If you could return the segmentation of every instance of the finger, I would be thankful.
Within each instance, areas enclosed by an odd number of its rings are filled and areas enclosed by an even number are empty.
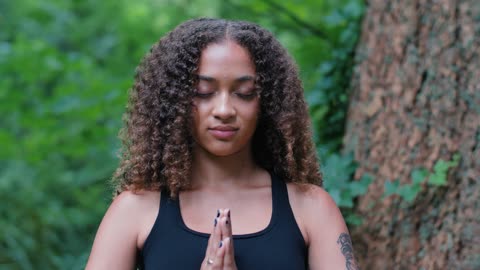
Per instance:
[[[232,222],[231,218],[230,211],[229,209],[225,209],[225,213],[224,217],[221,218],[220,223],[220,227],[222,231],[222,240],[225,247],[224,263],[224,267],[229,267],[234,268],[235,263],[234,252],[233,239],[232,226]]]
[[[215,237],[215,233],[217,221],[217,218],[215,218],[214,221],[214,226],[212,227],[212,231],[209,238],[208,242],[205,256],[207,257],[211,255],[212,253],[213,247],[212,243],[213,243]]]
[[[219,228],[219,224],[220,210],[219,208],[215,217],[211,235],[210,235],[207,248],[205,258],[206,256],[206,260],[215,256],[216,251],[218,247],[218,244],[221,239],[221,229]]]
[[[231,237],[228,237],[223,240],[223,243],[225,247],[224,258],[223,262],[223,266],[228,269],[229,268],[234,268],[235,263],[233,247],[233,242]]]
[[[226,216],[226,209],[220,209],[219,213],[220,213],[218,218],[218,222],[217,226],[220,231],[220,233],[221,239],[220,237],[219,241],[223,239],[225,236],[222,234],[224,233],[221,228],[221,224],[225,221],[222,220],[225,220]]]
[[[223,269],[224,265],[225,246],[222,240],[218,242],[218,247],[216,251],[215,257],[213,260],[212,269]]]
[[[225,214],[223,217],[222,216],[219,222],[221,231],[222,239],[224,239],[228,237],[232,238],[232,222],[230,216],[230,210],[228,209],[224,210]]]

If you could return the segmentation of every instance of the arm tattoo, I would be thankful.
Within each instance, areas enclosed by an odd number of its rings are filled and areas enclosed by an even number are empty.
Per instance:
[[[354,258],[352,243],[349,234],[345,233],[341,233],[336,243],[341,245],[341,251],[344,256],[345,256],[346,260],[346,269],[349,270],[358,270],[360,269]]]

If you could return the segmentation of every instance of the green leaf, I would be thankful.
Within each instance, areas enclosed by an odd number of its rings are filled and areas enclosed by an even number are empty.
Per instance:
[[[351,214],[346,215],[345,220],[348,224],[353,224],[351,225],[357,226],[361,225],[363,223],[363,219],[362,217],[357,215],[353,213],[349,213]]]
[[[458,166],[459,162],[461,158],[461,155],[458,153],[457,153],[453,155],[453,159],[452,161],[454,166]]]
[[[330,193],[329,194],[333,199],[335,201],[337,205],[340,205],[342,201],[341,197],[340,190],[332,190],[328,192]]]
[[[436,162],[433,169],[434,170],[433,174],[431,174],[429,178],[428,183],[435,186],[443,186],[447,185],[448,170],[457,166],[458,166],[460,159],[460,155],[458,154],[453,155],[453,156],[451,161],[445,161],[441,159]]]
[[[399,185],[399,181],[398,179],[393,181],[386,180],[384,186],[384,192],[385,196],[389,196],[394,194],[398,194]]]
[[[423,182],[427,177],[429,173],[427,169],[421,168],[423,169],[417,169],[413,170],[411,174],[412,182],[412,183],[417,184],[419,184]]]
[[[410,203],[414,201],[418,194],[420,190],[420,186],[418,185],[410,185],[406,184],[408,185],[403,185],[399,188],[399,192],[398,193],[406,202]]]
[[[447,183],[447,174],[445,173],[441,173],[442,172],[438,173],[431,174],[428,181],[429,184],[436,186],[445,186]]]
[[[366,194],[367,191],[369,186],[373,180],[373,179],[370,175],[366,174],[365,174],[357,181],[353,181],[350,185],[350,190],[353,197],[361,196],[362,195]]]
[[[450,167],[451,166],[450,163],[440,159],[435,163],[434,168],[433,167],[435,173],[446,173]]]

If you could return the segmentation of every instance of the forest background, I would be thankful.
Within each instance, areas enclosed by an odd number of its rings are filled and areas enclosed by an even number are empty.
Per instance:
[[[456,265],[468,270],[480,266],[480,254],[472,249],[478,230],[478,204],[479,162],[472,161],[478,154],[480,136],[478,83],[471,81],[465,82],[462,96],[467,105],[462,115],[469,122],[467,150],[451,147],[429,159],[404,160],[407,165],[394,164],[400,173],[382,174],[382,164],[372,169],[363,154],[370,151],[377,129],[372,129],[373,140],[367,141],[370,125],[378,119],[383,119],[383,132],[388,134],[390,118],[381,118],[383,106],[390,105],[388,95],[379,96],[381,84],[369,85],[374,80],[392,79],[382,70],[376,71],[368,57],[383,41],[369,38],[369,34],[392,39],[396,48],[398,41],[387,35],[406,28],[393,25],[390,32],[378,28],[392,22],[377,14],[398,14],[405,6],[423,10],[421,16],[425,16],[435,5],[427,1],[394,1],[387,5],[375,0],[370,4],[360,0],[257,1],[249,0],[144,0],[132,1],[122,0],[84,1],[62,0],[21,0],[17,1],[0,1],[0,206],[0,269],[83,269],[98,225],[111,200],[110,178],[118,163],[119,140],[117,136],[136,67],[151,45],[167,32],[186,19],[208,16],[253,21],[272,31],[287,48],[299,65],[312,120],[315,141],[324,179],[324,186],[340,207],[352,233],[359,261],[370,269],[380,269],[391,263],[414,269],[439,269]],[[462,182],[465,178],[466,200],[460,200],[461,191],[450,196],[452,200],[462,201],[462,205],[450,202],[451,211],[443,209],[439,199],[449,194],[448,187]],[[442,220],[446,214],[461,208],[461,231],[442,226]],[[426,66],[420,75],[418,90],[433,82],[434,75]],[[417,138],[412,147],[428,139],[421,131],[407,129],[403,135]],[[480,9],[473,8],[470,15],[475,33],[480,32]],[[473,39],[465,49],[478,60],[478,39]],[[379,51],[381,61],[390,65],[394,60],[385,49]],[[466,2],[466,8],[472,8],[474,1],[446,1],[456,6]],[[398,89],[382,84],[385,92],[396,94]],[[427,254],[442,254],[443,260],[435,262]],[[431,219],[417,220],[427,210]],[[419,42],[407,35],[401,37],[407,42]],[[421,56],[429,60],[437,55],[418,55],[416,62]],[[416,32],[421,26],[412,25],[412,37]],[[446,22],[456,30],[459,22]],[[422,151],[427,153],[436,148],[431,145]],[[466,168],[465,175],[456,175],[461,168]],[[369,74],[369,82],[365,82],[364,68]],[[439,206],[432,210],[424,207],[429,204]],[[457,141],[462,138],[445,134]],[[401,250],[414,251],[413,256]],[[379,220],[379,215],[389,219]]]

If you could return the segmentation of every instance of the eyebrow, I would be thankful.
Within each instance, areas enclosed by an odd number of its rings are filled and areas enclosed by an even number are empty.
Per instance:
[[[241,76],[235,79],[236,82],[239,82],[252,81],[255,79],[254,76],[248,75],[243,75],[245,76]],[[213,77],[212,77],[204,75],[197,75],[198,80],[201,80],[209,82],[213,82],[218,81]]]

